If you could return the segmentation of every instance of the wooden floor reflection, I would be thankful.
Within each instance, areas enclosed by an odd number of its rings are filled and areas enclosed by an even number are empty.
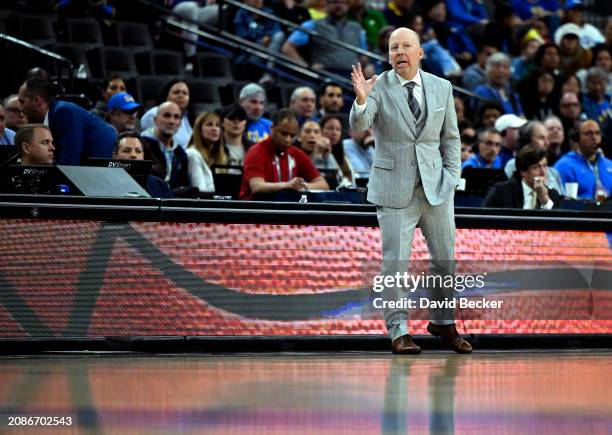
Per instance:
[[[545,434],[612,434],[612,352],[583,352],[484,353],[462,356],[446,353],[433,353],[410,358],[377,353],[238,355],[191,355],[148,357],[119,355],[99,357],[59,356],[40,358],[0,358],[0,413],[3,419],[0,433],[74,434],[200,434],[204,433],[271,434],[383,433],[484,434],[528,433]],[[44,428],[6,427],[7,415],[72,416],[77,423],[70,427]]]

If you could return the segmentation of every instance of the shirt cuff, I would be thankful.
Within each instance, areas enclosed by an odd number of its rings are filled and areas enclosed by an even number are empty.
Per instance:
[[[357,115],[361,114],[365,111],[367,104],[367,102],[363,104],[359,104],[355,101],[354,106],[355,104],[355,114],[357,114]]]
[[[552,209],[554,205],[553,201],[549,198],[548,202],[546,204],[542,204],[539,209],[550,210]]]

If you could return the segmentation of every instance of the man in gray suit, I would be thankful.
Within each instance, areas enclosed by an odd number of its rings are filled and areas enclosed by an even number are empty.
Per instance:
[[[454,221],[454,192],[460,176],[460,144],[451,83],[420,70],[419,65],[424,53],[416,33],[406,28],[399,28],[392,33],[389,42],[389,58],[393,69],[366,80],[359,65],[353,66],[352,79],[356,97],[350,115],[350,126],[360,132],[373,126],[376,146],[369,184],[368,200],[377,206],[377,216],[382,234],[383,276],[407,273],[414,231],[418,224],[426,239],[430,257],[430,275],[452,276],[454,269],[455,226]],[[392,352],[402,354],[418,354],[422,350],[412,340],[407,327],[408,314],[406,309],[391,308],[386,302],[400,301],[408,297],[408,290],[399,285],[383,290],[385,322],[392,342]],[[460,337],[454,324],[452,308],[430,310],[430,320],[427,329],[430,333],[441,338],[450,348],[459,353],[469,353],[472,349],[469,343]],[[429,300],[452,301],[452,288],[430,288]]]

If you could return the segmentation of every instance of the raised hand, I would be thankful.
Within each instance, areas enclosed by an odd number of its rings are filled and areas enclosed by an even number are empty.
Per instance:
[[[357,99],[357,104],[365,104],[368,96],[371,91],[372,90],[377,79],[377,75],[372,76],[370,79],[366,80],[362,71],[360,63],[356,65],[352,65],[352,71],[351,76],[354,89]]]

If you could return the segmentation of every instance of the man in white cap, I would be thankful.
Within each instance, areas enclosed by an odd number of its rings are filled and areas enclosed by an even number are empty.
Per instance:
[[[564,19],[566,23],[555,32],[555,42],[559,45],[561,37],[557,38],[557,33],[568,24],[576,24],[579,28],[579,37],[581,46],[587,49],[591,48],[597,44],[605,42],[605,38],[598,28],[588,23],[584,22],[583,14],[584,4],[583,0],[566,0],[564,7]]]
[[[518,149],[518,145],[519,129],[528,122],[524,119],[512,114],[504,114],[497,119],[494,125],[495,129],[502,135],[502,145],[498,156],[501,160],[502,167],[505,167],[506,163],[513,158]]]
[[[263,114],[265,110],[266,96],[265,90],[258,84],[251,83],[244,86],[241,90],[239,96],[239,104],[246,112],[248,120],[246,130],[248,140],[254,143],[258,143],[265,139],[270,135],[272,123],[270,119],[264,118]]]

